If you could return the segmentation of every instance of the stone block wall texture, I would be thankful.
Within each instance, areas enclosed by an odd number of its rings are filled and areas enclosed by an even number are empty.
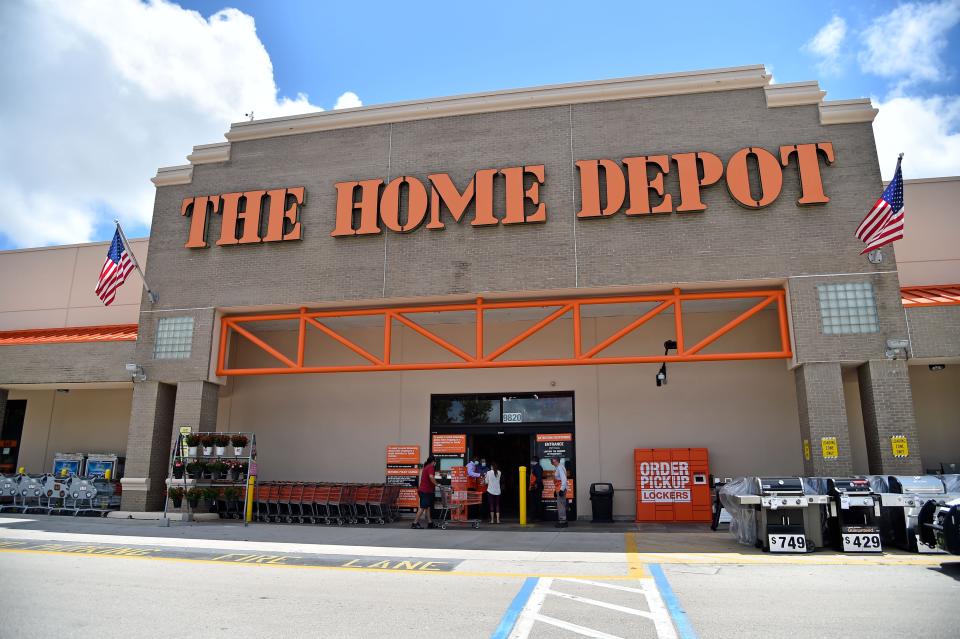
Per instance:
[[[126,363],[134,361],[135,341],[115,342],[47,344],[27,345],[0,345],[0,384],[33,384],[87,382],[130,382],[130,377],[125,368]]]
[[[960,356],[960,305],[952,306],[920,307],[912,307],[905,309],[909,327],[911,343],[911,357],[920,358],[937,358],[956,357]]]
[[[908,368],[905,360],[871,360],[858,368],[861,401],[869,464],[871,474],[900,474],[913,475],[922,473],[920,449],[917,433]],[[890,438],[895,435],[903,435],[907,437],[909,448],[909,458],[897,458],[893,456]]]
[[[122,510],[160,510],[163,506],[163,494],[164,482],[168,474],[169,455],[176,396],[176,386],[152,381],[135,383],[130,422],[125,470],[125,478],[147,479],[146,491],[125,489],[122,496]]]
[[[174,424],[172,438],[176,437],[180,427],[189,426],[194,432],[215,431],[216,427],[218,402],[218,385],[204,381],[187,381],[178,383],[176,394],[176,403],[173,420]]]
[[[804,459],[804,473],[809,476],[843,476],[852,474],[852,458],[846,408],[840,364],[835,362],[823,363],[806,363],[794,369],[801,435],[802,439],[809,440],[811,460]],[[839,456],[835,459],[825,459],[822,454],[821,437],[836,437]]]

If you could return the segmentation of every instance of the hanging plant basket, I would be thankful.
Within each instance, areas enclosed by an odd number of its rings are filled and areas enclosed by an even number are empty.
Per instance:
[[[239,457],[244,456],[244,449],[247,445],[249,440],[245,435],[239,434],[231,436],[230,440],[234,448],[234,456]]]

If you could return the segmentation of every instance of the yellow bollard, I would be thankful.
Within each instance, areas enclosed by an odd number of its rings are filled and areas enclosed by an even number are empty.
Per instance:
[[[519,509],[520,525],[523,526],[527,525],[527,467],[523,466],[519,466]]]
[[[253,503],[254,489],[256,478],[254,475],[249,475],[247,483],[246,503],[245,512],[245,524],[252,521],[253,511]]]

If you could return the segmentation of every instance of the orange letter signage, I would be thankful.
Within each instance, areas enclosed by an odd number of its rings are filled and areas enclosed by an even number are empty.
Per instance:
[[[797,204],[803,206],[829,203],[829,198],[824,194],[819,162],[819,156],[822,152],[828,165],[832,164],[834,160],[833,148],[832,143],[820,143],[783,146],[780,147],[781,162],[784,167],[788,165],[790,157],[793,153],[797,153],[798,167],[802,196],[797,200]]]

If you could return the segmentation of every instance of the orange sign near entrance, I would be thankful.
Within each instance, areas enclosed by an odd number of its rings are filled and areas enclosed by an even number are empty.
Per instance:
[[[677,448],[673,449],[635,449],[636,492],[637,506],[637,522],[672,521],[680,522],[711,521],[712,517],[709,478],[708,449],[704,448]]]
[[[420,447],[415,445],[389,445],[386,450],[386,461],[387,465],[414,465],[419,464],[420,456]]]
[[[454,434],[450,435],[438,434],[434,434],[432,439],[433,443],[432,448],[432,453],[451,453],[464,454],[466,451],[466,434]]]

